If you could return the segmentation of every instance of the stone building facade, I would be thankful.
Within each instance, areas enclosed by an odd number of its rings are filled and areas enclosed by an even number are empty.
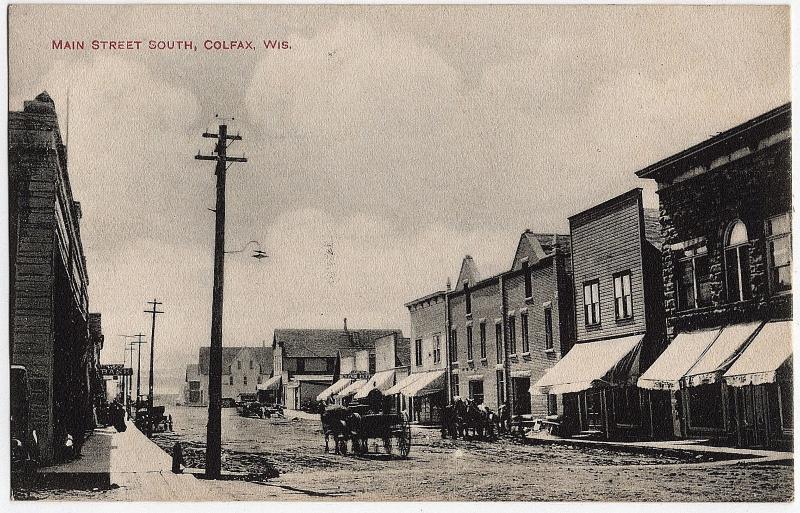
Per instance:
[[[81,207],[73,197],[67,166],[67,149],[61,138],[54,102],[43,92],[34,100],[25,102],[23,112],[9,112],[8,132],[9,150],[10,341],[11,364],[26,366],[31,390],[31,420],[38,434],[42,460],[46,463],[59,459],[66,437],[70,434],[79,445],[85,432],[93,427],[92,409],[95,396],[105,392],[98,389],[98,357],[102,342],[99,316],[94,317],[90,327],[87,269],[80,233]]]
[[[791,108],[788,103],[637,172],[637,176],[657,181],[661,228],[665,242],[662,253],[666,329],[669,339],[685,344],[704,335],[713,341],[693,367],[698,368],[716,352],[725,351],[701,376],[690,369],[670,390],[677,395],[675,435],[683,436],[716,436],[750,445],[785,438],[792,428],[790,380],[776,380],[760,385],[728,386],[727,371],[749,346],[758,347],[759,333],[790,332],[787,321],[792,318],[791,266]],[[772,341],[773,354],[791,349],[791,341]]]

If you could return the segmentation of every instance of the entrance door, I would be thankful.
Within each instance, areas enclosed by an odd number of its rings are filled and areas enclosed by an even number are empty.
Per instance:
[[[583,423],[584,429],[593,430],[600,430],[604,429],[602,407],[602,390],[591,389],[584,392],[584,406],[583,410],[584,414],[584,421]]]
[[[512,378],[514,399],[514,404],[515,414],[520,415],[526,415],[531,413],[531,397],[529,389],[530,389],[530,378],[526,377],[517,377]]]
[[[740,409],[739,410],[738,420],[742,437],[741,442],[743,446],[767,446],[769,442],[769,403],[768,390],[766,386],[746,386],[737,389]]]

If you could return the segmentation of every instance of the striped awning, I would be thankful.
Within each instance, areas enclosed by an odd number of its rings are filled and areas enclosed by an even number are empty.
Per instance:
[[[728,385],[736,387],[774,383],[779,381],[790,380],[792,376],[792,356],[791,321],[779,321],[766,324],[723,376],[724,380]]]
[[[277,375],[270,378],[263,383],[257,386],[257,390],[271,390],[276,389],[280,387],[281,379],[281,375]]]
[[[337,396],[342,397],[348,397],[353,395],[362,387],[367,384],[367,380],[356,380],[338,393]]]
[[[442,370],[419,373],[420,377],[402,389],[401,393],[408,397],[420,397],[436,393],[445,390],[446,384],[445,371]]]
[[[716,383],[722,379],[722,375],[727,371],[753,336],[760,326],[760,322],[737,324],[726,326],[706,351],[681,380],[682,384],[687,387]]]
[[[393,386],[385,391],[385,395],[394,395],[402,393],[403,389],[408,386],[412,383],[421,378],[425,376],[426,372],[417,372],[408,375],[399,381]]]
[[[371,391],[376,389],[382,392],[392,387],[395,382],[395,372],[394,368],[389,370],[383,371],[377,373],[370,378],[365,385],[358,390],[354,396],[355,399],[365,399]]]
[[[654,390],[677,390],[680,386],[680,380],[701,357],[721,333],[720,328],[706,331],[688,332],[679,334],[653,364],[642,374],[637,383],[640,388]]]

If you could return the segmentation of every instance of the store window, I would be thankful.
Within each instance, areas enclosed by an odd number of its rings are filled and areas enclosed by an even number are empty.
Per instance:
[[[475,402],[475,404],[479,405],[483,404],[484,400],[484,392],[483,381],[477,380],[469,380],[469,398]]]
[[[548,415],[558,415],[558,406],[557,395],[553,394],[547,394],[547,411]]]
[[[791,237],[791,216],[787,213],[767,220],[766,225],[767,247],[769,262],[770,291],[774,294],[791,291],[791,262],[792,258]]]
[[[723,428],[722,393],[721,384],[711,384],[688,387],[689,401],[689,407],[690,427],[696,428],[719,429]]]
[[[583,287],[584,291],[584,311],[585,325],[590,326],[600,324],[600,311],[599,288],[599,280],[592,280],[594,281],[585,282]]]
[[[750,246],[746,227],[743,222],[737,221],[729,228],[725,250],[725,269],[727,298],[729,303],[747,300],[751,297],[749,255]]]

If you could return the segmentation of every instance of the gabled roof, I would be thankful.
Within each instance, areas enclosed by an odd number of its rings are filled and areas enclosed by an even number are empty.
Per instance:
[[[511,270],[517,270],[522,268],[522,260],[527,258],[529,265],[533,266],[541,260],[557,251],[569,253],[570,245],[570,235],[556,234],[534,233],[527,229],[520,237],[511,268]]]
[[[273,368],[272,347],[231,346],[222,348],[222,371],[223,375],[228,374],[228,368],[243,349],[246,349],[250,351],[257,363],[261,364],[262,374],[271,376]],[[210,346],[204,346],[199,349],[199,369],[201,374],[209,375]]]
[[[466,255],[463,260],[455,288],[456,291],[463,290],[463,286],[465,281],[470,284],[474,284],[481,281],[477,266],[474,261],[474,260],[470,255]]]
[[[346,331],[341,329],[275,329],[273,347],[277,344],[283,345],[283,357],[336,357],[339,351],[350,349],[375,349],[375,339],[394,333],[402,334],[401,329],[351,329]]]

